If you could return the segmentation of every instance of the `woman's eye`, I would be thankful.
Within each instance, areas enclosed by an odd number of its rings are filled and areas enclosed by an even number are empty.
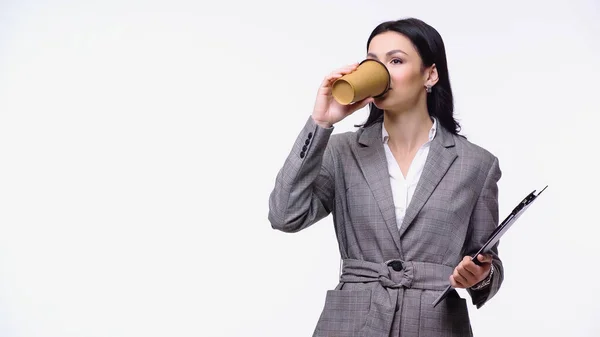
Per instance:
[[[401,64],[403,63],[401,59],[392,59],[391,62],[393,64]]]

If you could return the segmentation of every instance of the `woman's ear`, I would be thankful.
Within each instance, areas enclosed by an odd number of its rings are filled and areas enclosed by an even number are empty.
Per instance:
[[[439,78],[438,75],[437,67],[436,67],[435,63],[430,66],[430,67],[426,68],[424,76],[425,83],[424,84],[425,87],[432,87],[437,83]]]

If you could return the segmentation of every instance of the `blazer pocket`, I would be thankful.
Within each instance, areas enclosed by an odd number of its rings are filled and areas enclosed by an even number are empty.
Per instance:
[[[419,336],[442,336],[463,337],[472,336],[472,333],[466,300],[457,295],[448,297],[435,308],[428,304],[433,302],[433,298],[424,303],[421,303],[420,328]]]
[[[361,330],[365,326],[371,303],[371,290],[329,290],[326,295],[325,304],[317,324],[313,337],[338,336],[350,337],[354,335],[358,337]]]

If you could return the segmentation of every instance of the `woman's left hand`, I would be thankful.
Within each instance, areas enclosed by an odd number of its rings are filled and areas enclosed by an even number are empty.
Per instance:
[[[480,254],[476,257],[482,264],[480,267],[471,261],[471,256],[465,256],[458,266],[455,269],[453,273],[449,278],[451,284],[453,288],[470,288],[486,278],[490,272],[492,259],[492,256],[488,254]]]

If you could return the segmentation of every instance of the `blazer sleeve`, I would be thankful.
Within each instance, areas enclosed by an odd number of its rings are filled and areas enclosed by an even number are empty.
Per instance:
[[[494,157],[493,162],[489,170],[481,192],[479,196],[470,220],[469,228],[470,232],[469,239],[465,248],[467,254],[472,256],[486,241],[489,236],[499,224],[498,195],[498,182],[502,174],[499,165],[498,159]],[[479,290],[467,289],[472,299],[472,303],[478,308],[480,308],[497,293],[504,279],[504,274],[503,265],[498,253],[498,242],[492,248],[490,253],[493,257],[493,262],[494,272],[490,284],[484,288]]]
[[[332,211],[334,199],[333,161],[331,145],[329,141],[334,127],[328,128],[323,128],[318,125],[309,117],[300,133],[297,137],[290,153],[276,176],[275,185],[269,197],[269,209],[268,218],[273,229],[290,233],[297,232],[308,227],[328,215]]]

